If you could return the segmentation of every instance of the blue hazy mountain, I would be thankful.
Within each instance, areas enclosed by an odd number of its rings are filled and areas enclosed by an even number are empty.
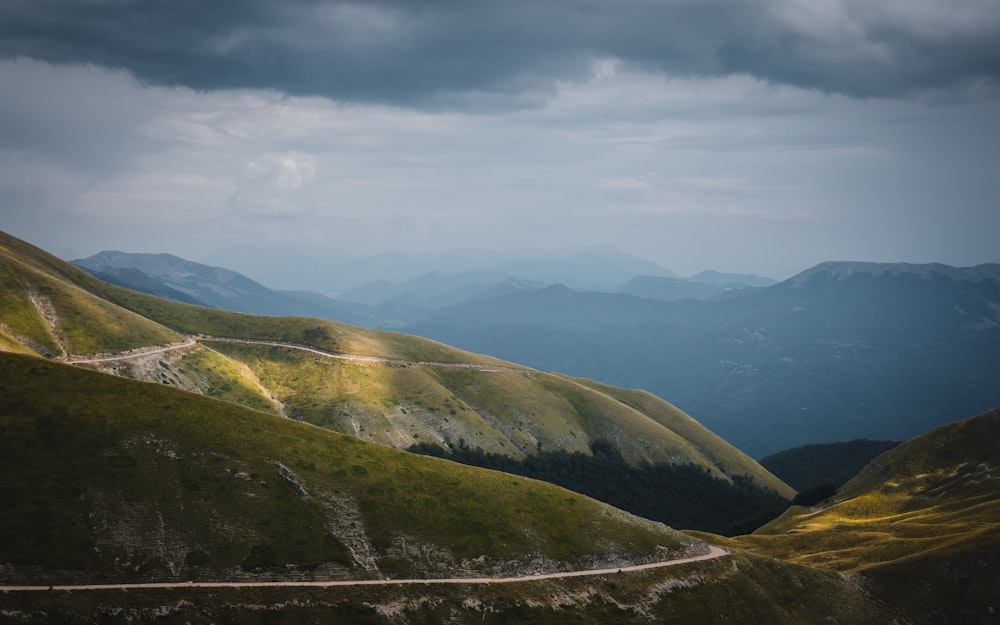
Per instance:
[[[955,414],[977,415],[1000,402],[1000,264],[955,269],[950,266],[829,262],[767,288],[748,289],[746,295],[717,300],[656,301],[625,294],[582,292],[560,286],[527,291],[445,308],[434,317],[406,327],[406,331],[546,370],[555,370],[623,386],[643,388],[666,398],[751,455],[760,456],[803,444],[864,438],[902,440],[954,419]]]

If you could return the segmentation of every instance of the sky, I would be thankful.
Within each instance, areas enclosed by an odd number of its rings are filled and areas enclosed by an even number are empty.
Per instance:
[[[786,278],[822,261],[939,262],[961,266],[1000,261],[1000,0],[468,0],[332,2],[317,0],[6,0],[0,4],[0,228],[69,260],[108,250],[173,253],[195,261],[248,245],[263,255],[297,254],[329,262],[388,251],[543,249],[607,246],[654,261],[684,276],[708,269]]]

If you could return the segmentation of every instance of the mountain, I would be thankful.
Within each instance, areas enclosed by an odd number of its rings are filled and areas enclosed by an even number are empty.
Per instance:
[[[239,273],[228,269],[200,264],[168,254],[151,254],[105,251],[73,263],[105,281],[139,291],[188,303],[201,304],[233,311],[265,315],[302,315],[341,320],[349,322],[361,320],[363,314],[355,307],[350,307],[317,293],[272,290]]]
[[[410,254],[399,252],[388,252],[327,266],[324,280],[312,287],[327,293],[340,293],[374,283],[404,283],[427,274],[480,274],[494,276],[498,279],[515,278],[547,284],[562,283],[578,288],[593,289],[612,289],[636,275],[650,275],[676,277],[672,272],[653,262],[627,254],[613,248],[594,247],[551,252],[528,249],[507,252],[476,250],[458,250],[434,253]]]
[[[785,514],[739,541],[750,549],[801,564],[851,574],[873,592],[904,608],[914,622],[940,625],[996,622],[995,608],[1000,602],[1000,590],[995,583],[1000,573],[1000,411],[994,409],[980,416],[949,424],[911,440],[875,458],[833,498],[814,508],[791,507]]]
[[[648,464],[694,465],[713,478],[720,489],[737,488],[737,480],[749,480],[763,497],[769,491],[787,499],[795,492],[760,467],[757,463],[666,402],[650,396],[626,401],[620,389],[603,388],[587,381],[545,373],[415,337],[304,317],[263,317],[182,304],[100,282],[87,273],[7,235],[0,237],[0,259],[8,270],[4,299],[23,302],[20,307],[0,310],[0,323],[13,350],[43,353],[32,346],[46,346],[45,354],[99,371],[172,386],[263,410],[372,442],[403,449],[422,441],[449,449],[461,445],[518,459],[544,451],[590,454],[595,441],[610,444],[631,467]],[[80,314],[77,308],[63,306],[68,292],[87,299],[93,309],[109,311],[100,315]],[[56,340],[62,336],[90,336],[89,349],[80,349],[73,340]],[[48,292],[45,302],[31,293]]]
[[[4,618],[16,622],[248,622],[345,620],[354,623],[488,622],[560,622],[640,624],[652,621],[804,623],[993,623],[999,543],[997,539],[1000,411],[948,426],[879,457],[823,510],[793,509],[753,535],[733,539],[675,532],[542,482],[420,457],[176,389],[102,374],[33,356],[0,353],[0,490],[7,505],[0,507],[0,571]],[[618,573],[503,583],[372,583],[377,579],[509,576],[607,567]],[[632,563],[706,553],[706,541],[731,549],[718,558],[647,571],[622,571]],[[351,580],[370,581],[336,588],[266,586],[272,582]],[[163,581],[169,586],[119,590],[114,583]],[[110,584],[90,590],[60,588],[60,584]],[[212,580],[236,586],[199,587]]]
[[[777,283],[778,281],[765,277],[754,274],[745,274],[725,273],[712,270],[705,270],[687,278],[687,280],[694,282],[699,282],[719,286],[723,286],[740,285],[744,287],[764,287],[771,286]]]
[[[490,575],[531,565],[542,570],[569,570],[605,563],[617,566],[669,553],[697,553],[699,544],[677,532],[547,484],[421,457],[161,385],[146,384],[24,355],[0,354],[0,406],[4,436],[0,438],[0,483],[5,503],[0,513],[0,581],[45,584],[104,578],[118,581],[252,579],[363,578],[374,574],[417,577]]]
[[[431,315],[440,308],[478,299],[487,299],[521,291],[542,288],[547,285],[540,282],[510,277],[500,273],[481,272],[475,271],[445,274],[435,271],[407,280],[397,282],[381,280],[344,291],[338,295],[338,300],[349,304],[358,303],[368,306],[370,318],[366,324],[372,327],[391,328],[414,322]]]
[[[746,552],[711,551],[705,542],[546,483],[407,453],[172,388],[102,374],[32,356],[0,353],[0,513],[1,620],[22,623],[80,622],[143,623],[345,622],[380,625],[437,622],[562,622],[633,625],[676,618],[691,622],[763,620],[780,625],[829,620],[851,624],[890,622],[902,615],[892,605],[872,597],[846,578]],[[648,570],[628,570],[631,565],[695,556],[712,558]],[[587,571],[606,568],[603,574],[531,579],[532,575]],[[523,581],[483,582],[482,577],[527,577]],[[116,586],[127,583],[143,584],[126,590]],[[348,585],[320,586],[331,580]]]
[[[689,280],[655,276],[636,276],[617,288],[615,292],[631,294],[639,297],[665,301],[675,301],[689,298],[696,299],[707,299],[745,288],[740,284],[717,285]]]
[[[1000,264],[958,269],[941,265],[887,265],[856,263],[825,263],[781,283],[722,300],[666,302],[556,287],[471,302],[443,309],[432,317],[401,328],[408,332],[535,367],[650,391],[671,401],[747,452],[758,457],[799,445],[864,438],[877,440],[909,438],[951,419],[953,414],[976,414],[1000,403],[1000,381],[992,372],[1000,369]]]
[[[119,267],[105,266],[98,269],[88,269],[91,274],[103,281],[164,298],[196,305],[206,305],[189,294],[176,289],[134,267]],[[87,267],[78,260],[77,265],[87,269]]]
[[[812,444],[794,448],[764,457],[759,462],[767,469],[797,490],[801,491],[820,484],[829,483],[838,488],[842,486],[859,472],[875,457],[899,445],[899,441],[872,441],[864,439],[850,441],[824,444]]]

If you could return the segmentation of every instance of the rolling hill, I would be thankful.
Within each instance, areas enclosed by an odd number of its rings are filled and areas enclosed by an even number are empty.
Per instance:
[[[0,354],[3,485],[4,510],[0,514],[0,559],[4,581],[29,580],[39,583],[105,577],[121,580],[214,579],[265,575],[270,579],[297,578],[322,566],[325,576],[354,578],[383,574],[431,577],[443,573],[492,574],[529,565],[556,570],[631,557],[652,558],[660,547],[682,553],[695,547],[693,541],[665,527],[638,519],[553,486],[412,455],[231,404],[166,387],[114,377],[24,355]],[[145,487],[154,475],[156,488]]]
[[[741,546],[795,563],[864,577],[873,591],[903,607],[916,623],[995,623],[995,607],[1000,601],[1000,591],[995,582],[1000,574],[1000,409],[935,429],[878,456],[832,498],[811,508],[795,506],[751,535],[738,539]]]
[[[15,622],[193,623],[338,622],[384,624],[440,622],[526,622],[636,625],[653,621],[761,620],[778,625],[831,620],[841,623],[906,622],[897,608],[869,595],[841,576],[749,553],[722,554],[712,559],[641,571],[624,570],[628,565],[707,553],[704,542],[546,483],[422,457],[163,385],[106,375],[31,355],[0,353],[0,497],[0,620]],[[602,574],[498,583],[479,580],[484,576],[528,576],[544,572],[583,571],[606,567]],[[331,588],[308,584],[328,580],[361,581]],[[395,580],[437,580],[444,583],[391,583]],[[231,586],[201,586],[217,580]],[[126,590],[119,583],[143,584]],[[88,590],[77,585],[102,584]]]
[[[996,466],[1000,455],[1000,410],[944,427],[880,456],[831,502],[815,510],[795,508],[751,536],[729,539],[689,532],[687,536],[544,483],[413,455],[170,387],[110,376],[31,355],[4,353],[0,355],[0,489],[7,505],[0,509],[0,585],[35,585],[36,591],[3,593],[2,616],[15,622],[257,622],[263,619],[341,619],[356,623],[418,623],[426,621],[636,623],[677,620],[688,622],[991,623],[999,545]],[[224,580],[232,583],[345,579],[474,577],[609,567],[705,552],[704,541],[729,546],[729,556],[662,569],[540,581],[424,585],[200,588],[185,583]],[[48,584],[172,581],[174,588],[46,590]]]
[[[595,441],[609,443],[630,465],[663,464],[700,467],[722,489],[735,487],[737,478],[789,499],[795,492],[746,456],[669,404],[654,397],[530,369],[411,336],[302,317],[263,317],[206,308],[162,299],[101,282],[90,275],[12,237],[0,238],[0,257],[10,276],[4,301],[23,302],[17,307],[0,309],[0,319],[14,349],[24,351],[47,340],[54,346],[43,352],[79,366],[204,394],[305,422],[360,439],[404,449],[416,443],[433,443],[446,449],[465,446],[518,459],[544,450],[591,455]],[[67,292],[77,294],[102,314],[78,315],[63,307]],[[29,294],[44,285],[51,305],[36,305]],[[86,350],[52,336],[91,337]]]

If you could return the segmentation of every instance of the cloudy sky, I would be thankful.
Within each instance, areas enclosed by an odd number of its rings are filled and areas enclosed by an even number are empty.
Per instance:
[[[938,262],[961,265],[1000,261],[1000,0],[472,0],[329,2],[318,0],[6,0],[0,4],[0,228],[69,259],[107,249],[175,253],[197,261],[230,247],[251,245],[270,255],[286,249],[330,260],[394,250],[615,247],[686,275],[707,268],[786,277],[823,260]]]

